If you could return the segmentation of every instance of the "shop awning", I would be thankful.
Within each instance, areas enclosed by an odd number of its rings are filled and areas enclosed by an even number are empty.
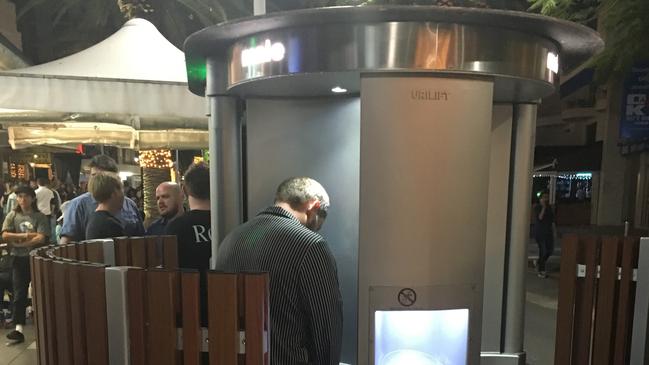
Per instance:
[[[203,98],[191,94],[187,89],[184,54],[165,39],[150,22],[142,19],[134,19],[128,21],[119,31],[100,43],[76,54],[44,64],[0,73],[1,88],[0,101],[0,122],[14,125],[31,122],[74,123],[84,122],[117,124],[127,126],[135,130],[146,130],[151,133],[168,134],[169,130],[182,128],[206,132],[207,128],[206,108]]]
[[[149,130],[136,130],[131,127],[117,124],[103,123],[80,123],[76,122],[58,123],[47,122],[49,123],[26,123],[19,126],[5,126],[8,131],[8,143],[14,149],[19,149],[42,145],[63,145],[75,146],[79,144],[102,144],[139,150],[144,149],[169,148],[178,149],[200,149],[208,147],[208,134],[204,131],[187,129]]]

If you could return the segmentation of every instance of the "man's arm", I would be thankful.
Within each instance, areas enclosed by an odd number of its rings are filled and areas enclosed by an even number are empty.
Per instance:
[[[28,238],[21,242],[15,242],[11,243],[12,247],[29,248],[36,247],[42,245],[45,241],[46,236],[42,233],[22,233],[18,235],[22,235]],[[5,233],[3,233],[3,239]]]
[[[310,331],[310,338],[308,347],[310,362],[314,365],[339,365],[342,337],[342,301],[338,281],[335,261],[325,241],[320,241],[312,246],[304,257],[300,266],[300,287],[306,307],[306,312],[309,317]]]
[[[69,206],[64,215],[64,219],[60,235],[61,237],[60,244],[65,244],[85,238],[85,227],[81,227],[80,215],[84,214],[82,206],[76,198],[69,202]]]
[[[125,210],[122,215],[123,222],[125,223],[125,230],[127,235],[136,236],[145,236],[145,231],[142,220],[139,210],[137,206],[133,200],[129,198],[125,198],[124,201],[123,210]]]

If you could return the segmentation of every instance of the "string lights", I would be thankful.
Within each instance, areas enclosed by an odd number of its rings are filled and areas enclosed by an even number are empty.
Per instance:
[[[173,167],[173,163],[171,154],[171,150],[162,149],[157,150],[152,150],[140,151],[139,158],[139,162],[140,166],[144,168],[148,168],[167,169]]]

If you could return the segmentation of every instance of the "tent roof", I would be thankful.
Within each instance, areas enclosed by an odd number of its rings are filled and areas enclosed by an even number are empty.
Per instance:
[[[75,54],[50,62],[8,72],[33,75],[48,75],[92,78],[140,80],[180,83],[187,83],[184,53],[168,41],[156,28],[153,24],[144,19],[130,19],[116,33],[99,43]]]
[[[0,80],[3,90],[0,94],[0,108],[15,110],[0,110],[0,123],[7,125],[18,125],[28,122],[40,122],[109,123],[127,125],[137,130],[159,131],[166,134],[168,130],[179,128],[205,131],[207,127],[204,100],[190,93],[187,88],[184,54],[164,38],[151,23],[143,19],[134,19],[129,21],[117,32],[98,44],[78,53],[44,64],[0,73]]]

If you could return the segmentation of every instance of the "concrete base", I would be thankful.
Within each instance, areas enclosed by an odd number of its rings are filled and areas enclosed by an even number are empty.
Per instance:
[[[502,353],[482,352],[480,365],[525,365],[526,359],[526,352],[512,354],[506,353]]]

